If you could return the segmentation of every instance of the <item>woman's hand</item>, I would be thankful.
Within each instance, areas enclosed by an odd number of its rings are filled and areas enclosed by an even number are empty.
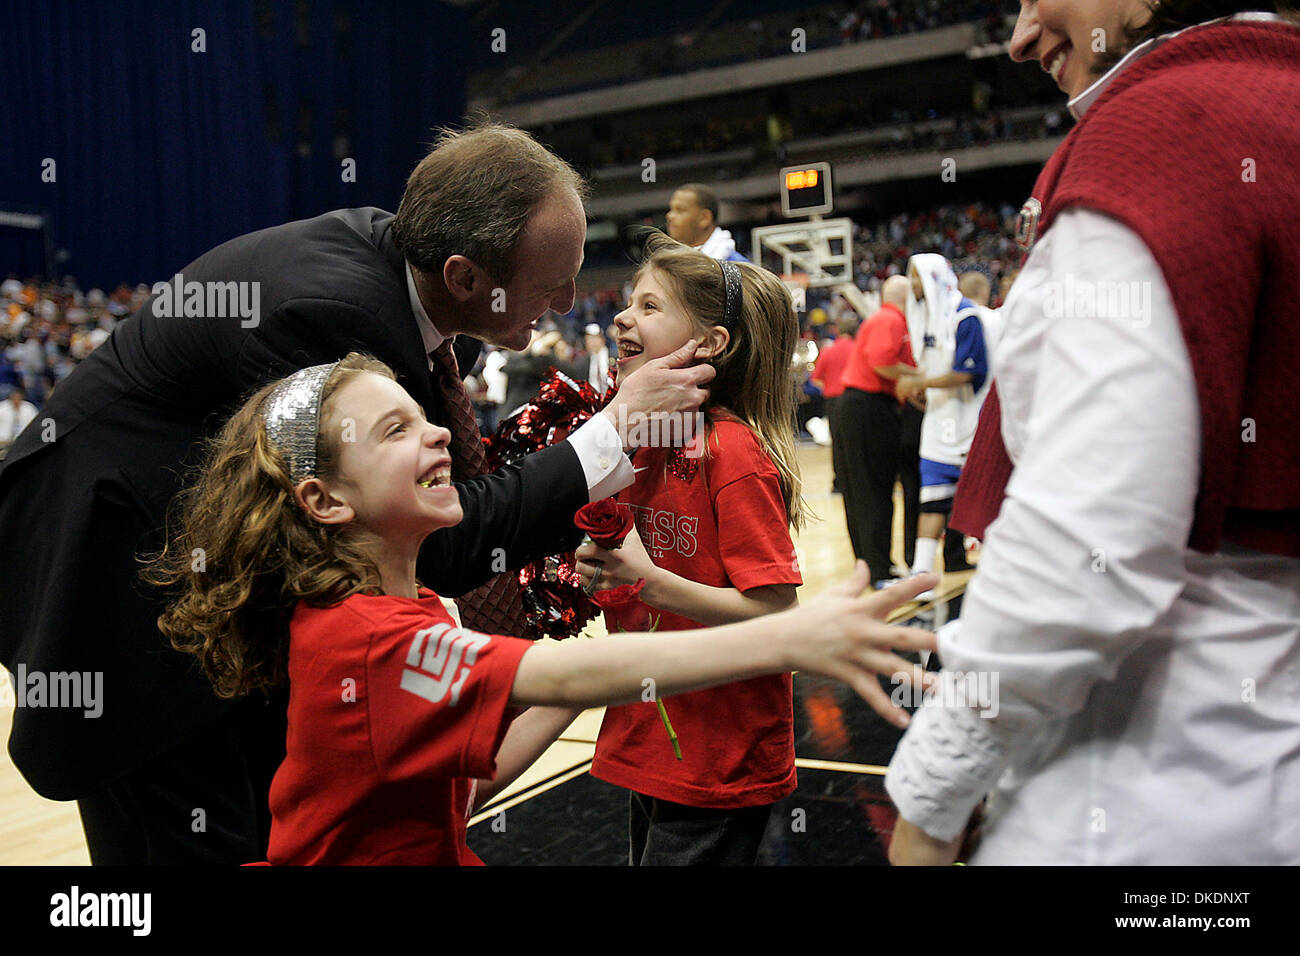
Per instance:
[[[907,712],[893,703],[878,682],[877,675],[888,676],[895,683],[927,688],[936,679],[933,674],[927,676],[921,667],[898,656],[894,651],[936,650],[936,636],[927,630],[884,623],[891,611],[939,582],[938,574],[919,574],[882,590],[862,596],[870,581],[870,572],[865,562],[858,561],[852,578],[820,594],[801,607],[781,614],[800,638],[790,642],[790,669],[806,669],[830,676],[851,686],[877,713],[897,726],[906,727],[911,720]]]
[[[606,550],[587,540],[576,550],[576,568],[583,583],[589,594],[622,586],[635,584],[638,579],[645,579],[647,590],[659,570],[646,551],[634,526],[624,539],[621,547],[615,550]],[[596,586],[591,589],[591,581],[598,566],[602,569]]]
[[[955,862],[962,844],[963,835],[959,834],[953,841],[939,841],[900,816],[895,825],[888,855],[890,863],[895,866],[918,865],[945,866]]]

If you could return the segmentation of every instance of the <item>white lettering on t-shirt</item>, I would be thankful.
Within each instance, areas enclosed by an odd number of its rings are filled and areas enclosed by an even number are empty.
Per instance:
[[[403,670],[400,682],[401,688],[437,704],[450,693],[450,706],[458,706],[460,693],[480,650],[490,642],[490,636],[460,629],[444,622],[416,632],[406,658],[407,669]]]
[[[679,516],[677,520],[677,551],[683,557],[692,557],[695,553],[697,544],[695,535],[698,527],[698,517]]]
[[[675,544],[674,523],[675,515],[671,512],[656,509],[653,513],[652,519],[654,527],[653,542],[653,548],[657,551],[662,551],[672,548]]]
[[[698,517],[683,515],[667,510],[641,505],[629,504],[635,518],[638,533],[650,557],[662,557],[668,552],[675,552],[682,557],[692,557],[697,551],[696,533],[699,521]]]

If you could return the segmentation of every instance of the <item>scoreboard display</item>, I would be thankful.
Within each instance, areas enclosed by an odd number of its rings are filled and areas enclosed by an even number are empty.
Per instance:
[[[780,172],[780,189],[782,212],[787,217],[800,217],[829,213],[833,207],[830,163],[821,162],[783,168]]]

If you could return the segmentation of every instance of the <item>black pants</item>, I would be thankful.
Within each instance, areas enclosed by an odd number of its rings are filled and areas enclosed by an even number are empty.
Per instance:
[[[760,844],[767,827],[773,805],[732,809],[695,808],[631,792],[629,804],[629,866],[752,866],[756,864]]]
[[[901,448],[899,470],[899,479],[902,489],[904,508],[904,553],[906,566],[910,569],[915,559],[915,544],[917,536],[920,510],[920,475],[919,471],[921,428],[925,412],[908,403],[904,403],[901,408]]]
[[[893,514],[893,490],[901,456],[901,414],[898,402],[893,396],[847,388],[841,397],[837,413],[840,436],[843,492],[846,520],[856,556],[869,564],[873,580],[889,577],[891,568],[890,552]]]
[[[826,418],[829,426],[831,438],[833,481],[832,486],[832,491],[843,492],[842,484],[841,454],[836,424],[840,396],[825,399]]]
[[[178,748],[117,779],[100,792],[77,802],[93,865],[234,865],[265,860],[270,823],[268,797],[271,780],[285,753],[285,699],[278,695],[270,701],[255,694],[213,725]]]

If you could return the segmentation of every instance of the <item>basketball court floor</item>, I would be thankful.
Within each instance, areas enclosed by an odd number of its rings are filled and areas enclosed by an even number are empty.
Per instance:
[[[846,685],[799,673],[794,680],[798,790],[775,808],[761,853],[761,863],[773,865],[830,864],[884,865],[895,813],[883,786],[884,772],[901,733],[884,721]],[[530,770],[470,821],[469,845],[488,865],[622,865],[627,863],[627,792],[591,777],[588,772],[603,711],[596,709],[583,713]],[[75,804],[47,801],[31,791],[5,753],[0,751],[0,865],[77,865],[90,863]],[[830,448],[806,444],[798,448],[806,499],[818,517],[795,541],[805,582],[799,596],[804,600],[847,577],[853,565],[840,496],[831,494]],[[900,607],[893,619],[928,626],[959,614],[961,598],[972,572],[945,574],[932,603]],[[902,564],[901,506],[895,506],[894,559]],[[7,740],[13,712],[12,705],[0,708],[0,739]],[[595,621],[588,631],[603,633]]]

